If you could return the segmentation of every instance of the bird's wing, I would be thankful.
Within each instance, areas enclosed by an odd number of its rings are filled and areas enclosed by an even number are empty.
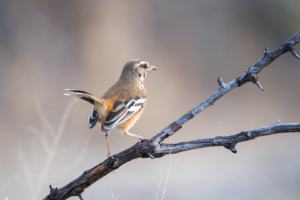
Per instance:
[[[92,129],[97,123],[99,118],[99,114],[95,107],[94,107],[90,115],[88,120],[89,124],[89,129]]]
[[[103,120],[102,125],[102,131],[105,132],[117,126],[125,121],[129,119],[133,116],[143,108],[145,107],[146,103],[146,99],[141,98],[138,96],[134,96],[136,97],[131,97],[124,101],[116,100],[114,103],[112,108],[106,118]]]

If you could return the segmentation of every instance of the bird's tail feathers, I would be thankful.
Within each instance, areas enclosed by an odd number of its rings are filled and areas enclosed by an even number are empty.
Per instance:
[[[96,97],[91,94],[84,91],[72,89],[65,89],[69,92],[64,94],[67,96],[72,96],[81,100],[89,103],[95,106],[95,111],[99,112],[98,113],[98,118],[102,119],[103,118],[107,115],[108,111],[110,110],[112,106],[110,102],[106,100],[100,99]]]
[[[71,96],[77,98],[81,100],[89,103],[93,105],[95,105],[95,101],[98,101],[100,103],[93,95],[84,91],[72,89],[64,89],[69,92],[64,94],[64,95],[69,96]]]

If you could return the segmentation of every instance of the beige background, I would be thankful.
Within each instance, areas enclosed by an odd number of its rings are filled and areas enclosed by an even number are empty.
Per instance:
[[[93,167],[105,159],[107,152],[104,136],[99,125],[89,131],[87,120],[92,107],[80,101],[75,104],[68,117],[61,136],[57,140],[50,153],[45,150],[53,144],[52,132],[57,133],[61,119],[72,99],[63,95],[65,88],[83,89],[99,97],[117,80],[125,63],[132,58],[142,58],[159,69],[149,74],[145,83],[149,98],[144,114],[130,131],[149,138],[212,94],[218,88],[217,79],[220,75],[226,83],[242,74],[246,69],[262,57],[264,48],[274,49],[300,30],[300,4],[296,1],[279,0],[257,1],[222,0],[204,1],[124,1],[120,2],[106,1],[16,1],[1,0],[0,5],[0,138],[0,199],[41,199],[49,193],[49,185],[60,188],[77,177],[85,170]],[[168,176],[167,189],[163,199],[300,199],[300,133],[290,133],[261,138],[237,145],[238,154],[234,154],[221,147],[203,149],[177,154],[159,159],[138,159],[124,165],[113,174],[108,175],[87,189],[83,194],[84,199],[162,199],[162,192],[156,195],[159,181],[163,188],[168,174],[164,165],[172,168]],[[250,83],[227,94],[212,106],[186,124],[180,131],[164,142],[168,143],[233,134],[246,130],[273,124],[280,119],[283,123],[300,121],[300,62],[290,54],[286,54],[267,67],[259,76],[264,92]],[[133,138],[121,135],[115,129],[111,134],[111,148],[113,153],[117,153],[131,146],[137,141]]]

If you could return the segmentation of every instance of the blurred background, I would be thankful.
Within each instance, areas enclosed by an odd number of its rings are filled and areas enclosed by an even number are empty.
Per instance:
[[[148,74],[145,84],[149,98],[143,115],[130,131],[148,139],[202,101],[218,89],[217,78],[221,76],[225,83],[233,80],[263,56],[263,49],[268,46],[271,51],[287,40],[300,30],[300,2],[290,0],[244,1],[235,0],[191,1],[53,1],[15,1],[1,0],[0,5],[0,135],[0,199],[41,199],[49,194],[49,186],[62,187],[82,174],[84,170],[91,168],[106,159],[107,150],[104,136],[99,125],[89,131],[87,122],[92,106],[63,95],[65,88],[81,89],[100,97],[118,78],[125,63],[134,58],[142,58],[159,69]],[[237,145],[238,154],[234,154],[222,147],[199,149],[157,159],[138,159],[128,163],[89,187],[83,194],[83,199],[246,199],[300,199],[300,133],[287,133],[260,138]],[[173,143],[194,139],[228,135],[273,124],[280,119],[282,123],[300,122],[300,62],[287,52],[259,74],[260,82],[266,91],[260,91],[256,85],[249,83],[227,94],[195,118],[184,125],[182,129],[164,142]],[[121,135],[118,130],[112,130],[110,140],[112,154],[118,153],[138,142],[134,138]]]

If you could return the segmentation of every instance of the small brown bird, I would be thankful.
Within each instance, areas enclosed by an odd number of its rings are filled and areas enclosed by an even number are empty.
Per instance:
[[[150,66],[148,62],[139,59],[135,59],[126,63],[119,79],[100,99],[84,91],[72,89],[65,89],[69,92],[64,94],[67,96],[72,96],[89,103],[93,105],[94,107],[88,119],[90,129],[94,127],[97,123],[97,122],[101,124],[102,130],[105,134],[108,151],[108,157],[111,155],[109,145],[109,137],[108,130],[115,128],[119,128],[127,135],[138,138],[139,143],[144,137],[130,133],[129,130],[140,117],[146,104],[147,97],[147,93],[143,84],[144,81],[149,71],[158,69],[156,67]]]

